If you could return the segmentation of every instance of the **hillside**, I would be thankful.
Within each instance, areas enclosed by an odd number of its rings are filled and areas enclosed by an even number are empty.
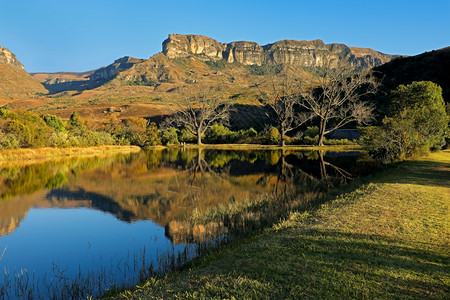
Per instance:
[[[0,99],[9,99],[33,97],[38,93],[46,94],[47,90],[35,79],[32,78],[24,69],[23,65],[17,60],[16,56],[7,49],[0,46]]]
[[[450,102],[450,78],[448,73],[450,69],[450,47],[445,48],[409,57],[399,57],[383,65],[377,67],[373,70],[380,73],[380,76],[384,78],[382,88],[384,92],[387,92],[401,84],[409,84],[414,81],[431,81],[441,86],[443,90],[443,95],[444,99],[447,103]]]

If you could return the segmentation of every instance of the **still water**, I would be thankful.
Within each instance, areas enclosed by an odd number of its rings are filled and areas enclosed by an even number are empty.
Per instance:
[[[361,167],[361,155],[357,152],[335,153],[288,151],[230,151],[183,149],[169,149],[161,151],[153,151],[107,157],[69,159],[42,163],[0,166],[0,283],[0,298],[84,298],[87,294],[99,295],[107,289],[135,284],[152,271],[167,269],[196,255],[197,245],[223,240],[226,236],[246,227],[258,228],[269,224],[293,209],[306,209],[316,198],[323,198],[327,191],[369,171],[366,167]],[[237,214],[244,207],[251,207],[251,213]],[[290,199],[282,202],[257,200],[256,199]]]

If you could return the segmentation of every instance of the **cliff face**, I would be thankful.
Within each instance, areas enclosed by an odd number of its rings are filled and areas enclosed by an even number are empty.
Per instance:
[[[0,64],[5,64],[12,65],[21,69],[24,69],[24,66],[18,61],[16,57],[12,52],[5,48],[0,46]]]
[[[293,66],[316,67],[322,67],[327,57],[333,61],[343,60],[348,62],[355,67],[372,67],[380,65],[391,60],[394,56],[381,53],[371,49],[350,47],[343,44],[324,44],[322,40],[307,41],[285,40],[279,41],[272,44],[261,46],[254,42],[239,41],[228,43],[220,43],[213,39],[208,37],[197,35],[188,35],[170,34],[168,38],[163,43],[163,52],[168,58],[172,58],[188,57],[194,55],[198,58],[206,61],[211,60],[215,61],[224,59],[231,63],[236,61],[245,65],[272,65],[283,64]]]

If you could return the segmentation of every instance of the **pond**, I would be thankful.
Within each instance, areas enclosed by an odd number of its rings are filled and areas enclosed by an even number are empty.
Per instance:
[[[327,192],[352,179],[372,171],[359,152],[352,152],[252,151],[203,150],[196,149],[168,149],[105,157],[65,159],[40,163],[0,167],[0,263],[0,299],[33,298],[84,298],[88,295],[100,295],[108,289],[115,289],[136,284],[150,274],[169,271],[200,253],[202,247],[224,243],[232,236],[237,236],[272,224],[293,210],[306,209],[326,196]]]

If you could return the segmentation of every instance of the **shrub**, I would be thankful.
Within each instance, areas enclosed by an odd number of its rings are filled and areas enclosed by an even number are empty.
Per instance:
[[[179,144],[178,135],[178,130],[175,128],[171,127],[163,131],[161,135],[161,141],[163,145],[175,144]]]
[[[48,126],[57,132],[64,132],[65,130],[65,126],[66,124],[58,117],[54,115],[47,114],[43,116],[42,117],[42,118],[47,125]]]
[[[281,139],[281,135],[276,127],[270,126],[272,127],[267,128],[264,133],[264,139],[266,144],[276,145],[280,143]]]
[[[205,139],[207,143],[217,144],[230,143],[234,143],[238,135],[237,133],[224,126],[223,124],[213,124],[205,133]]]

